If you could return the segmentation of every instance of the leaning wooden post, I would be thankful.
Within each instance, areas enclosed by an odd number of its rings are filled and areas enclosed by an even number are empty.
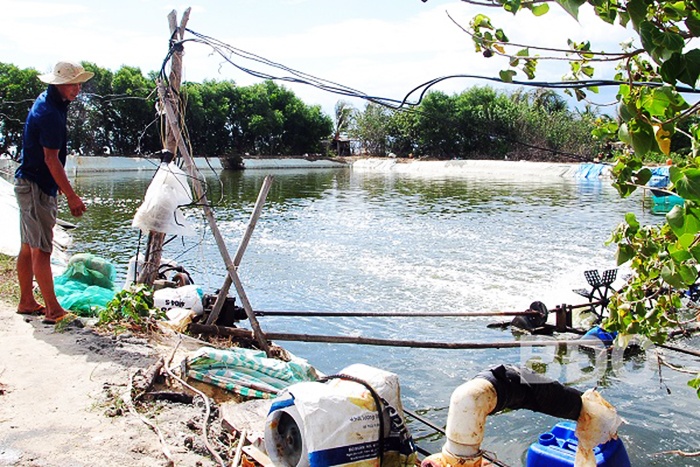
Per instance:
[[[184,12],[179,28],[177,24],[177,14],[173,9],[168,16],[168,20],[171,36],[170,46],[173,51],[171,59],[171,68],[169,78],[169,82],[172,92],[168,97],[174,100],[179,94],[182,72],[182,60],[184,49],[180,42],[183,38],[186,25],[189,19],[190,7]],[[157,276],[161,260],[165,233],[152,231],[149,233],[145,261],[138,281],[152,286]],[[170,126],[166,125],[165,132],[165,150],[172,155],[176,154],[181,134],[173,132]],[[177,116],[179,116],[179,108],[175,106]]]
[[[262,332],[256,317],[237,273],[237,269],[229,254],[224,240],[217,226],[213,211],[210,206],[200,180],[193,158],[181,137],[178,141],[178,145],[184,164],[185,170],[190,177],[197,201],[202,207],[220,253],[224,261],[229,278],[234,285],[250,323],[255,337],[260,348],[264,350],[268,356],[271,356],[270,349],[265,336]],[[158,87],[158,92],[166,113],[166,120],[172,131],[177,134],[182,134],[172,98],[168,100],[168,91],[161,81]]]

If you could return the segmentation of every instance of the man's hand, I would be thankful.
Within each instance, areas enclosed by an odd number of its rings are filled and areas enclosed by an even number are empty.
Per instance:
[[[84,203],[80,197],[76,195],[67,197],[67,201],[72,215],[75,217],[79,217],[83,215],[87,209]]]

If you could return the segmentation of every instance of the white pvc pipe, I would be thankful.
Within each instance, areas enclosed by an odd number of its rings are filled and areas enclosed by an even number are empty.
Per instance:
[[[495,388],[487,379],[475,378],[457,388],[451,396],[447,420],[446,433],[447,440],[442,450],[455,457],[462,458],[471,458],[477,456],[480,452],[480,447],[484,437],[484,428],[488,414],[497,406],[497,394]]]

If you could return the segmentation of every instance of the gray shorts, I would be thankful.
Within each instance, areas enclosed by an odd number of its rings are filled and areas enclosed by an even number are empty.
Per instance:
[[[53,247],[53,228],[56,224],[57,214],[57,198],[46,194],[35,183],[25,179],[16,178],[14,189],[20,212],[20,224],[21,242],[51,254]]]

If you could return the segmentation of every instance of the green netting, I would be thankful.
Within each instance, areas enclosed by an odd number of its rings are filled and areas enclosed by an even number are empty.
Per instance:
[[[266,357],[264,352],[256,350],[239,348],[224,350],[205,347],[200,349],[199,354],[187,362],[187,376],[217,386],[245,397],[262,398],[266,399],[274,398],[279,391],[293,384],[304,381],[314,381],[318,379],[315,369],[305,361],[298,359],[294,361],[286,362]]]
[[[111,263],[104,259],[88,253],[75,254],[70,260],[64,273],[54,279],[55,292],[61,306],[72,311],[81,316],[95,316],[99,310],[105,308],[106,304],[113,298],[115,293],[114,284],[116,277],[116,269]]]

